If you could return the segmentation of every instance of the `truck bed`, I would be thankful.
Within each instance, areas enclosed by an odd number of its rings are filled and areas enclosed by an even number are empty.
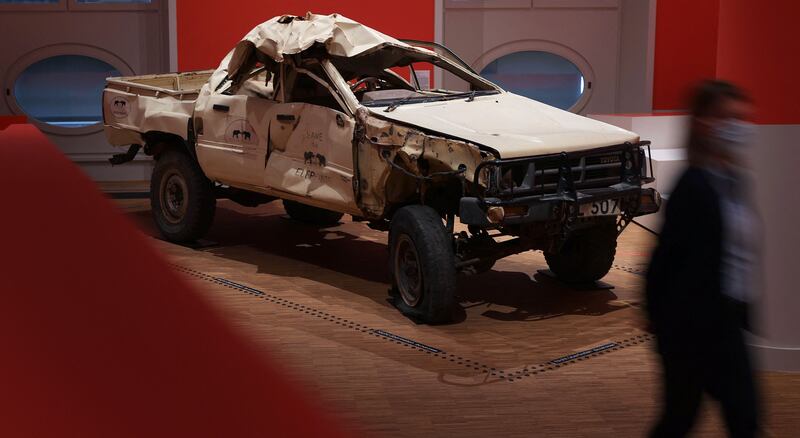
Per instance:
[[[187,72],[108,78],[103,94],[103,112],[104,128],[110,143],[116,146],[127,146],[133,144],[145,144],[142,135],[154,131],[178,136],[188,140],[188,126],[194,110],[195,101],[202,87],[212,75],[212,70]]]
[[[172,95],[194,93],[198,93],[200,89],[208,80],[212,74],[214,70],[205,70],[203,71],[197,71],[178,73],[172,73],[123,77],[113,77],[107,79],[108,87],[117,89],[122,88],[128,88],[163,92]]]

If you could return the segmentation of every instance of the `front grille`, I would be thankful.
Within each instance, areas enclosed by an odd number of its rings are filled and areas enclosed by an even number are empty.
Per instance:
[[[554,193],[558,191],[562,174],[572,178],[565,178],[575,190],[606,187],[616,184],[631,176],[637,176],[644,161],[644,155],[639,145],[643,144],[628,144],[605,148],[600,150],[522,159],[498,160],[485,166],[489,183],[487,193],[501,197],[544,194]],[[623,160],[630,159],[630,168],[624,171]]]

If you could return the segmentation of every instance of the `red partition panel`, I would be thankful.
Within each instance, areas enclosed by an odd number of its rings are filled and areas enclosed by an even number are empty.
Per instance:
[[[27,116],[16,116],[0,115],[0,130],[3,130],[9,126],[15,124],[23,124],[27,123]]]
[[[760,2],[749,0],[720,0],[718,51],[716,68],[718,77],[735,82],[746,89],[754,98],[756,105],[756,121],[763,124],[800,124],[800,89],[797,83],[797,72],[800,67],[800,38],[797,33],[797,22],[800,15],[800,2],[793,0],[772,0],[768,2]]]
[[[686,96],[693,84],[702,79],[713,78],[716,73],[716,62],[719,0],[668,0],[657,2],[653,97],[653,110],[669,110],[685,108]]]
[[[277,368],[231,329],[205,300],[180,276],[92,182],[32,125],[13,125],[0,132],[0,182],[4,188],[0,227],[3,231],[0,296],[0,436],[109,437],[151,437],[342,436],[340,427],[282,377]]]

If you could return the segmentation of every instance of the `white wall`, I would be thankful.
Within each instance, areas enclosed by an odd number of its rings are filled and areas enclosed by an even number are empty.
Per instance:
[[[800,197],[797,193],[800,158],[797,154],[798,139],[800,135],[800,125],[761,125],[756,146],[750,151],[755,178],[755,196],[762,219],[764,235],[763,259],[764,289],[756,308],[757,325],[760,329],[757,337],[751,341],[756,347],[761,368],[773,370],[800,371],[800,292],[797,287],[800,280],[800,264],[798,254],[800,250]]]

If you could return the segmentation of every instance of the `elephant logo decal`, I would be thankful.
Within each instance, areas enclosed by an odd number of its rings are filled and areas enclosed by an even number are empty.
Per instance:
[[[246,142],[250,140],[251,138],[252,133],[248,131],[243,131],[236,129],[238,130],[233,130],[232,134],[234,139],[240,139]]]
[[[117,118],[126,118],[129,114],[129,102],[125,97],[116,96],[111,99],[110,106],[111,113]]]
[[[258,143],[258,139],[254,129],[247,120],[239,119],[230,123],[226,131],[226,143],[235,143],[247,145],[254,145]]]
[[[310,152],[312,151],[308,151],[304,153],[304,161],[306,165],[317,165],[321,167],[325,167],[327,165],[325,156],[318,153]]]

